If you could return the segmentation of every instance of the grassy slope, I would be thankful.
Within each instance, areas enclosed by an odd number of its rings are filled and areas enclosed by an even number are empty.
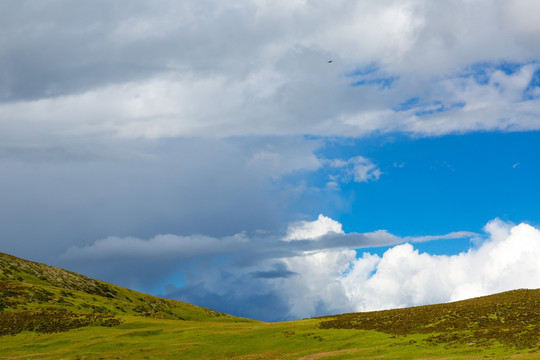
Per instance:
[[[538,346],[540,338],[540,290],[527,290],[521,289],[488,296],[450,303],[374,312],[346,314],[322,318],[321,328],[375,330],[396,335],[411,334],[429,334],[429,341],[442,343],[461,344],[483,344],[495,341],[517,348],[530,348]]]
[[[75,312],[108,313],[119,315],[139,315],[147,317],[187,320],[204,320],[217,318],[228,319],[238,319],[228,315],[179,301],[169,300],[159,298],[88,278],[84,276],[55,267],[28,261],[6,254],[0,253],[0,310],[7,312],[41,309],[58,309]]]
[[[160,299],[97,281],[59,269],[0,254],[0,299],[3,309],[0,315],[43,309],[61,309],[76,313],[111,313],[123,320],[119,326],[87,326],[60,333],[47,334],[25,331],[13,336],[0,336],[0,359],[109,359],[113,358],[128,359],[191,359],[267,359],[374,358],[397,359],[444,358],[461,359],[504,358],[518,354],[520,359],[540,359],[538,333],[539,291],[517,291],[450,304],[368,313],[336,315],[332,317],[277,323],[265,323],[237,318],[177,301]],[[485,336],[479,341],[472,341],[470,337],[476,330],[488,333],[495,327],[499,333],[507,333],[511,337],[523,333],[527,343],[512,343],[502,338]]]

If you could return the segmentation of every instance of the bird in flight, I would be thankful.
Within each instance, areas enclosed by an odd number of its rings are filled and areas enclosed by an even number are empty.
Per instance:
[[[333,60],[329,60],[326,62],[331,63],[332,63]]]

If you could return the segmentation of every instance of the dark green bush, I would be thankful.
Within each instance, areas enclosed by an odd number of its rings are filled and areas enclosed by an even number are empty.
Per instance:
[[[40,333],[47,333],[64,332],[73,329],[88,326],[102,326],[111,327],[121,324],[121,320],[112,314],[79,314],[68,311],[46,310],[41,311],[28,311],[0,314],[0,336],[11,335],[15,335],[23,331],[32,331]]]

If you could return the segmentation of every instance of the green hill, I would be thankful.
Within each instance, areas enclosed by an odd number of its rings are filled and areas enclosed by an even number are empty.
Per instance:
[[[166,319],[191,320],[202,320],[219,318],[226,319],[237,319],[229,315],[178,301],[163,299],[123,288],[55,267],[25,260],[9,255],[0,253],[0,309],[4,314],[25,311],[46,311],[101,314],[107,314],[117,316],[130,315]]]
[[[321,318],[320,327],[326,329],[352,329],[375,330],[395,335],[416,334],[430,334],[426,341],[455,344],[470,344],[479,345],[496,341],[518,348],[526,348],[538,346],[540,338],[540,290],[529,290],[522,289],[450,303],[363,313],[351,313]]]
[[[71,272],[0,253],[0,359],[263,359],[501,359],[505,358],[540,359],[540,290],[519,290],[452,303],[373,312],[344,314],[289,322],[267,323],[240,318],[181,302],[158,298],[99,281]]]

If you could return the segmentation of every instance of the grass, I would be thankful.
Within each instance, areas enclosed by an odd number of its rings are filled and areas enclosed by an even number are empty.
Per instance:
[[[519,290],[455,303],[364,313],[345,314],[290,322],[266,323],[236,317],[177,301],[162,299],[115,286],[42,264],[30,262],[0,253],[0,359],[377,359],[502,359],[507,358],[540,359],[540,290]]]
[[[79,328],[60,334],[38,334],[31,331],[0,338],[1,358],[6,359],[209,359],[319,359],[324,358],[357,359],[381,358],[392,359],[452,358],[457,359],[505,358],[518,355],[520,359],[538,359],[540,354],[521,351],[496,343],[481,347],[471,346],[448,346],[426,342],[427,336],[423,334],[402,335],[396,336],[372,330],[332,329],[319,329],[320,320],[316,319],[277,323],[243,322],[184,321],[161,319],[153,319],[128,316],[121,325],[112,328],[92,327]]]

